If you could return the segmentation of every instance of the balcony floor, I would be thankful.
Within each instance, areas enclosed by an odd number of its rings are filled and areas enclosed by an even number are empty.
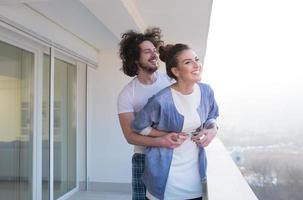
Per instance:
[[[69,198],[66,200],[114,200],[131,200],[131,194],[127,193],[122,193],[104,192],[84,191],[78,191]]]

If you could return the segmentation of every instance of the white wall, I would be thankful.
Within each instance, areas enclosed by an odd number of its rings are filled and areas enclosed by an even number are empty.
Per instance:
[[[133,147],[127,143],[121,131],[117,115],[116,104],[118,93],[122,88],[130,79],[119,70],[121,66],[120,60],[119,60],[117,50],[105,52],[100,53],[100,61],[98,69],[89,69],[88,74],[88,174],[90,182],[131,183],[131,158],[133,151]]]

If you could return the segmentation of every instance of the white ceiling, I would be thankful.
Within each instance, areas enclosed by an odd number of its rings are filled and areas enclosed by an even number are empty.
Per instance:
[[[81,0],[81,3],[87,7],[109,30],[111,30],[114,35],[120,39],[121,34],[127,30],[132,29],[143,31],[146,27],[157,26],[162,29],[165,42],[170,43],[184,43],[188,44],[197,51],[200,56],[204,57],[209,26],[210,16],[212,4],[212,0]]]
[[[188,44],[193,48],[200,54],[204,54],[209,27],[209,23],[212,3],[212,0],[152,0],[154,1],[146,0],[133,0],[137,8],[140,12],[143,19],[148,26],[156,25],[162,28],[165,41],[173,43],[184,43]]]
[[[212,0],[0,0],[0,4],[11,4],[24,3],[40,14],[56,23],[89,44],[100,50],[111,48],[116,48],[122,33],[130,29],[141,31],[148,27],[157,26],[161,28],[163,32],[163,38],[166,43],[187,43],[198,52],[203,59],[205,52],[212,4]]]

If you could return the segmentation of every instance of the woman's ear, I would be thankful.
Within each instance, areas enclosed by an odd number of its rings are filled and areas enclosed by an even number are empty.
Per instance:
[[[177,67],[173,67],[172,66],[171,71],[176,77],[179,77],[179,71]]]

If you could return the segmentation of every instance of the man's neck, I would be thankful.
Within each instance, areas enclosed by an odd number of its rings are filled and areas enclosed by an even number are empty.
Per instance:
[[[140,72],[137,76],[138,79],[140,83],[141,83],[145,85],[150,85],[154,83],[157,79],[156,74],[156,72],[155,72],[151,74],[147,72],[143,71],[140,71]]]

